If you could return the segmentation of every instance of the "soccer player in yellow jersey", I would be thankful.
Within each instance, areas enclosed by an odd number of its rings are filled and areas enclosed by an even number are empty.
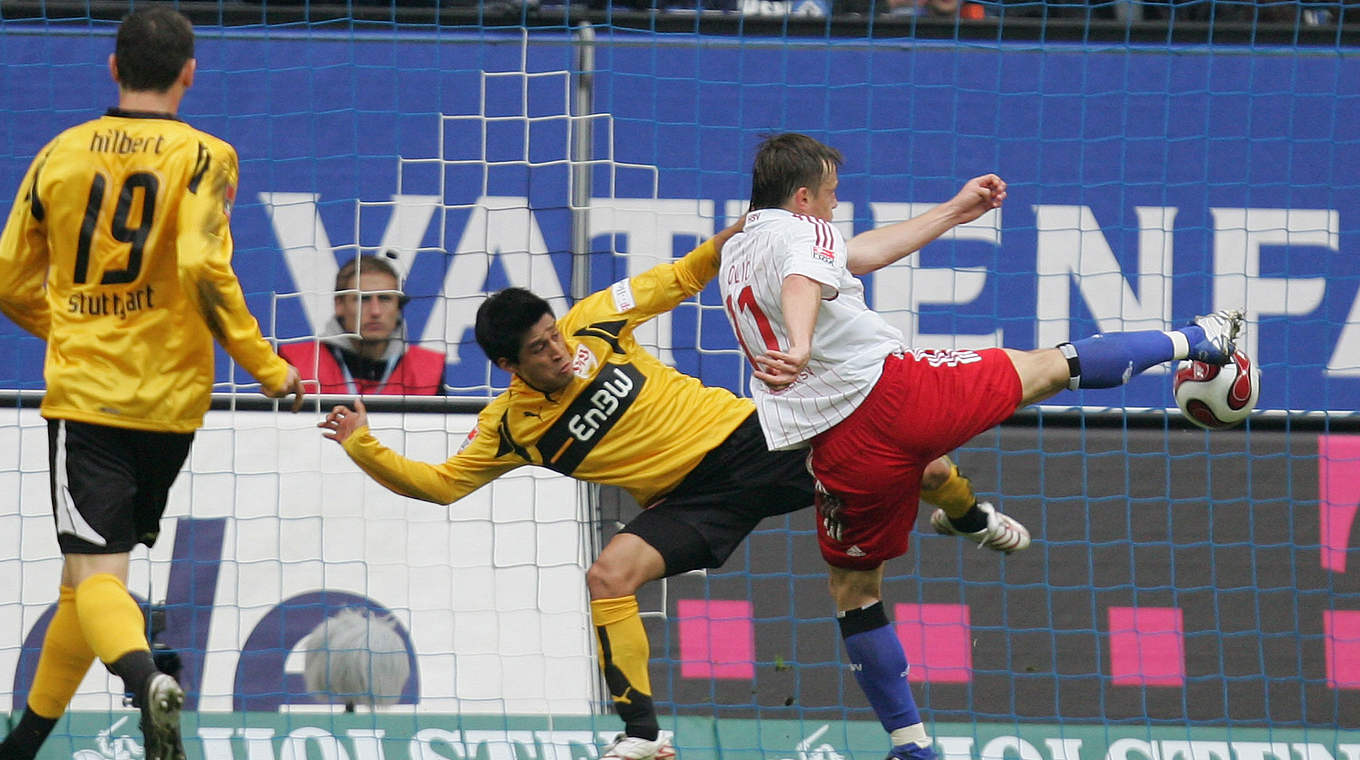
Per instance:
[[[140,709],[146,760],[183,760],[179,724],[184,692],[172,677],[155,669],[139,608],[126,589],[130,552],[138,544],[154,545],[168,493],[209,404],[214,374],[214,338],[276,398],[295,393],[294,412],[303,399],[297,374],[264,340],[231,268],[229,217],[237,182],[237,157],[233,147],[174,118],[195,73],[193,28],[185,17],[163,4],[140,8],[122,21],[108,67],[119,88],[119,105],[102,117],[65,130],[40,151],[24,177],[0,239],[0,311],[46,342],[44,417],[48,420],[50,476],[58,543],[64,557],[57,608],[49,624],[23,716],[0,746],[2,760],[34,758],[96,656],[122,680]]]
[[[412,461],[382,446],[368,428],[362,400],[354,410],[338,405],[320,425],[365,472],[396,493],[441,504],[452,503],[499,476],[523,465],[539,465],[585,481],[623,487],[646,509],[609,542],[586,574],[601,666],[625,731],[602,753],[602,760],[664,760],[675,755],[669,736],[660,733],[648,675],[649,647],[634,594],[647,581],[702,568],[719,567],[761,519],[813,505],[814,488],[802,451],[768,451],[751,401],[720,388],[711,388],[665,364],[636,344],[634,328],[698,293],[716,274],[722,244],[739,229],[734,225],[675,262],[660,265],[583,299],[557,320],[546,301],[524,289],[510,288],[490,296],[479,309],[474,334],[490,361],[513,374],[509,388],[487,405],[459,451],[440,466]],[[952,517],[983,526],[963,533],[981,545],[1004,551],[1023,549],[1030,541],[1023,526],[984,503],[978,504],[969,481],[944,457],[932,464],[923,478],[925,497],[947,508]]]

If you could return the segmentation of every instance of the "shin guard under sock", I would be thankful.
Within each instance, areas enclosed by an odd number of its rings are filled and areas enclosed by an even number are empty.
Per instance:
[[[659,724],[652,700],[648,667],[650,647],[634,595],[620,598],[591,600],[592,619],[595,626],[601,666],[616,710],[625,723],[626,736],[655,741],[659,735]]]
[[[885,730],[891,734],[901,729],[921,724],[921,718],[907,680],[908,663],[901,645],[887,619],[881,600],[867,607],[838,613],[840,629],[855,676]]]

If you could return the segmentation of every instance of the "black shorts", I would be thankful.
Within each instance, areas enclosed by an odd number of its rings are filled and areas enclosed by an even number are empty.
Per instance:
[[[621,531],[637,535],[658,551],[664,560],[666,577],[697,569],[719,567],[762,519],[798,510],[813,505],[813,480],[806,466],[807,450],[769,452],[754,411],[722,444],[710,451],[677,487],[626,525]]]
[[[63,554],[115,554],[129,552],[137,544],[155,545],[168,493],[188,453],[194,434],[141,431],[50,418],[48,422],[51,495],[60,548]]]

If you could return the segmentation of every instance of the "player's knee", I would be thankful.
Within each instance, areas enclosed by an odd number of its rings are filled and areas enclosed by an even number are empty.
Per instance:
[[[1021,384],[1021,406],[1044,400],[1066,388],[1071,375],[1068,361],[1057,348],[1023,351],[1006,349],[1013,363]]]
[[[953,471],[952,462],[946,457],[941,457],[930,462],[923,471],[921,482],[921,490],[926,491],[938,489],[948,481]]]
[[[828,579],[828,585],[831,596],[838,610],[844,610],[860,608],[882,600],[882,579],[881,566],[871,570],[850,570],[832,567]]]
[[[587,584],[591,599],[608,599],[629,596],[636,592],[642,583],[629,570],[626,564],[602,556],[587,569]]]

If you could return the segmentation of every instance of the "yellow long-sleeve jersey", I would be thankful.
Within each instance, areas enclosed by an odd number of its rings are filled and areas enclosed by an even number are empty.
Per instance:
[[[637,344],[633,334],[637,326],[699,292],[717,272],[718,253],[710,240],[674,263],[662,264],[580,301],[557,324],[574,356],[574,376],[568,387],[548,397],[514,376],[508,389],[486,406],[461,450],[439,466],[410,460],[381,445],[367,428],[361,428],[344,441],[344,450],[369,475],[396,493],[441,504],[450,504],[506,472],[528,464],[539,465],[582,480],[623,487],[646,507],[673,488],[754,411],[753,403],[720,388],[710,388],[664,364]]]
[[[105,116],[65,130],[40,151],[25,175],[0,240],[0,309],[20,326],[46,340],[44,416],[141,430],[189,432],[198,428],[209,405],[214,373],[213,337],[268,390],[282,390],[288,365],[273,352],[248,309],[230,262],[233,246],[228,222],[238,178],[238,160],[232,145],[164,114],[134,113],[113,109]]]

